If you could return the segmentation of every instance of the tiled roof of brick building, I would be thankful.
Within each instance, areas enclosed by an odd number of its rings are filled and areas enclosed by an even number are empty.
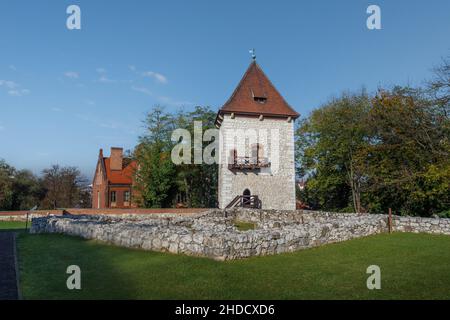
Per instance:
[[[233,113],[237,114],[258,115],[280,117],[288,117],[297,118],[299,115],[284,99],[254,60],[250,65],[237,87],[229,99],[220,110],[218,114]]]
[[[136,167],[136,161],[130,159],[124,158],[123,161],[122,170],[111,170],[110,165],[110,158],[104,157],[103,159],[106,173],[106,177],[109,183],[114,184],[132,184],[133,180],[133,174]]]

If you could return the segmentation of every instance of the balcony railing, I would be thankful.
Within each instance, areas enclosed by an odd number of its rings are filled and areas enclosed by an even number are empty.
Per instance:
[[[229,169],[239,170],[246,169],[251,169],[249,170],[255,169],[266,168],[271,166],[271,164],[268,158],[250,157],[235,157],[235,158],[231,160],[228,166]]]
[[[226,209],[229,209],[235,207],[252,208],[261,209],[262,205],[261,201],[257,195],[237,195],[226,207]]]

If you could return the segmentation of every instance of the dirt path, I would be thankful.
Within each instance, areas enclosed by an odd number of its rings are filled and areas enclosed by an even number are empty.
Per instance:
[[[15,300],[19,299],[19,296],[17,284],[17,275],[15,239],[15,234],[12,232],[0,232],[0,300]]]

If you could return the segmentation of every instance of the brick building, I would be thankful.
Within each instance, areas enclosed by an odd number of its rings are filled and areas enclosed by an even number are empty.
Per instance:
[[[100,151],[93,181],[92,196],[92,208],[127,208],[136,207],[132,201],[133,185],[133,174],[136,167],[136,163],[135,161],[123,156],[123,149],[112,147],[110,157],[104,157],[102,148]]]

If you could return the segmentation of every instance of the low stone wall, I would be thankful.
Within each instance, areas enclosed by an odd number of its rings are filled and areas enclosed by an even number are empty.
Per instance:
[[[209,209],[201,208],[171,208],[153,209],[135,208],[123,209],[119,208],[111,209],[101,209],[79,208],[67,208],[69,209],[47,210],[25,211],[0,211],[0,221],[25,221],[27,217],[27,213],[29,213],[29,219],[39,217],[43,217],[51,215],[61,215],[65,214],[78,215],[107,215],[124,217],[146,216],[156,214],[174,214],[184,216],[188,216],[200,213]]]
[[[26,221],[27,216],[27,212],[25,211],[21,211],[19,212],[10,213],[6,214],[2,214],[0,211],[0,222],[3,221]],[[28,219],[31,220],[31,219],[53,215],[61,215],[63,211],[52,211],[50,212],[42,212],[29,214]]]
[[[202,213],[184,217],[174,214],[158,214],[143,216],[134,215],[128,218],[104,215],[74,215],[42,217],[33,219],[31,233],[62,233],[81,237],[87,239],[94,239],[125,247],[209,257],[219,260],[235,259],[297,251],[303,249],[357,238],[388,231],[388,215],[362,215],[303,211],[270,211],[243,209],[224,211],[215,209]],[[404,232],[424,232],[444,234],[450,234],[450,219],[430,219],[407,217],[393,217],[393,230]],[[239,231],[235,225],[236,221],[255,223],[255,230]]]
[[[394,231],[403,232],[422,233],[439,234],[450,235],[450,219],[431,218],[411,217],[401,217],[395,216],[393,220],[393,227]]]

